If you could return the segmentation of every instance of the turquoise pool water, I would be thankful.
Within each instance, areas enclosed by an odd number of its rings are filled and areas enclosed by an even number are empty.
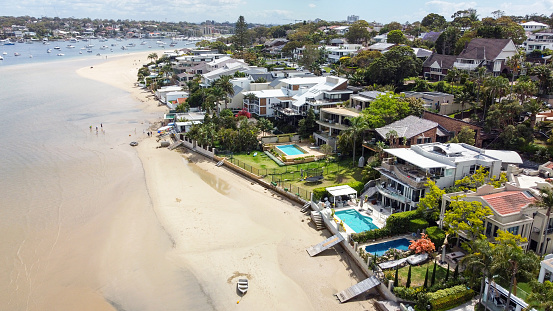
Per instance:
[[[408,250],[409,245],[411,244],[409,240],[404,238],[399,239],[376,244],[366,246],[365,249],[367,253],[370,253],[374,255],[376,253],[377,256],[382,256],[388,250],[392,248],[396,248],[396,249],[404,251]]]
[[[296,147],[297,146],[292,144],[290,145],[286,145],[276,146],[276,148],[277,148],[288,156],[299,155],[303,155],[304,153],[304,152]]]
[[[369,230],[377,229],[378,227],[372,223],[372,218],[362,215],[357,211],[353,209],[349,209],[351,210],[336,211],[335,216],[341,220],[346,224],[354,231],[357,233]]]

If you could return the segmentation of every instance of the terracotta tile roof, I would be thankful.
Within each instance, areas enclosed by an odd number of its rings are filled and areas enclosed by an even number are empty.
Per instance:
[[[525,194],[520,191],[506,191],[498,193],[483,196],[482,197],[494,211],[501,215],[506,215],[514,213],[520,212],[522,208],[534,202],[535,198]]]
[[[546,168],[553,169],[553,163],[551,163],[547,165]]]

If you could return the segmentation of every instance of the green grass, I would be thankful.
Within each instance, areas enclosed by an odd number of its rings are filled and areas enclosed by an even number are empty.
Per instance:
[[[412,266],[411,277],[411,287],[418,287],[423,285],[425,277],[427,266],[429,269],[428,284],[429,288],[431,285],[431,281],[432,273],[434,262],[432,261],[425,264],[418,266]],[[435,284],[439,283],[444,281],[448,269],[442,267],[438,265],[436,269]],[[405,286],[407,280],[407,276],[409,268],[409,266],[407,266],[399,269],[399,286]],[[451,279],[454,271],[450,271],[449,279]]]
[[[327,66],[322,68],[328,73],[332,70],[330,67]]]
[[[233,154],[233,158],[242,162],[241,167],[245,164],[254,168],[253,173],[261,175],[268,175],[264,178],[269,181],[275,181],[280,180],[302,188],[309,191],[319,187],[326,187],[349,182],[356,180],[362,180],[362,169],[352,166],[350,158],[337,162],[327,162],[323,160],[307,163],[279,166],[263,152],[258,151],[256,156],[252,155],[256,152],[251,152],[249,155],[245,153],[237,154]],[[324,177],[323,181],[318,183],[309,183],[304,181],[300,181],[301,171],[315,168],[322,168]],[[283,174],[281,175],[272,175],[274,174]]]

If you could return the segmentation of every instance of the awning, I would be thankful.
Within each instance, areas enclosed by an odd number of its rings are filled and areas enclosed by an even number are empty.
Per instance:
[[[502,160],[502,163],[517,164],[522,164],[523,162],[520,156],[517,152],[513,151],[503,150],[484,150],[484,154],[491,157]]]
[[[344,195],[348,195],[352,194],[356,196],[357,196],[357,191],[351,187],[347,185],[342,185],[344,186],[338,186],[326,188],[326,190],[330,195],[334,197]]]
[[[456,167],[446,164],[442,163],[426,157],[410,149],[404,148],[393,148],[391,149],[384,149],[384,151],[403,160],[423,169],[438,168],[454,169]]]

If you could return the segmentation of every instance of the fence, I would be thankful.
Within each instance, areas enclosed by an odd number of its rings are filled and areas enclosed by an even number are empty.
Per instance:
[[[261,169],[234,158],[227,158],[228,161],[241,168],[255,175],[261,176],[265,179],[290,192],[293,193],[306,200],[311,200],[311,191],[305,189],[292,184],[291,181],[296,180],[310,176],[319,176],[324,174],[324,169],[316,167],[301,169],[301,170],[284,168],[266,169]]]

